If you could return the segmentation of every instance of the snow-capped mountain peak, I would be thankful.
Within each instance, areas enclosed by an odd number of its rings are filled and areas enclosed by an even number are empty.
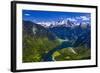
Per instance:
[[[73,19],[70,19],[69,18],[65,19],[56,21],[46,22],[40,22],[36,23],[46,28],[47,28],[60,27],[58,26],[62,27],[60,26],[66,27],[70,27],[79,26],[80,24],[80,23]],[[83,24],[83,23],[82,22],[82,24]],[[84,24],[85,24],[85,23],[84,22]]]

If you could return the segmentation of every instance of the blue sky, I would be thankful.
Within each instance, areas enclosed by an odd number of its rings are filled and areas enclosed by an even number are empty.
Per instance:
[[[90,23],[91,19],[91,14],[90,13],[86,13],[72,12],[63,12],[49,11],[43,11],[29,10],[22,10],[22,14],[23,20],[26,20],[36,22],[48,22],[55,21],[55,22],[59,20],[68,19],[73,21],[82,22],[86,22]]]

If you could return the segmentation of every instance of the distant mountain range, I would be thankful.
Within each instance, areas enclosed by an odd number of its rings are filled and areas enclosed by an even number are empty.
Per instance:
[[[58,21],[58,24],[52,24],[49,26],[45,26],[48,25],[47,23],[44,27],[44,25],[39,23],[39,24],[33,22],[27,21],[23,21],[24,27],[24,31],[25,31],[30,35],[38,37],[48,37],[48,39],[50,39],[54,40],[55,39],[56,40],[58,38],[64,40],[69,40],[70,43],[72,43],[72,45],[76,43],[76,42],[80,44],[80,43],[84,42],[84,44],[85,44],[89,47],[90,47],[90,43],[91,37],[90,38],[91,32],[90,28],[91,30],[90,24],[84,24],[86,23],[83,24],[81,23],[78,25],[73,22],[69,20],[68,19],[65,25],[63,21],[63,23],[60,21]]]
[[[80,23],[75,21],[67,20],[60,20],[58,21],[45,22],[38,22],[36,23],[46,28],[61,27],[61,26],[66,27],[73,27],[81,25],[79,24],[84,24],[84,26],[85,26],[89,25],[90,27],[90,24],[86,22],[82,22]]]

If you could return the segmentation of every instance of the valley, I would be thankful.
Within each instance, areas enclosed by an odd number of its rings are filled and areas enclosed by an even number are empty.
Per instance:
[[[50,26],[51,27],[46,27],[42,26],[42,23],[41,25],[30,21],[23,21],[23,61],[24,63],[31,62],[40,62],[55,61],[59,61],[76,60],[80,60],[91,59],[91,36],[90,38],[91,33],[90,29],[90,25],[87,24],[87,25],[83,27],[82,24],[76,26],[76,24],[74,27],[74,23],[73,23],[70,21],[69,20],[67,26],[63,26],[61,25],[52,27]]]

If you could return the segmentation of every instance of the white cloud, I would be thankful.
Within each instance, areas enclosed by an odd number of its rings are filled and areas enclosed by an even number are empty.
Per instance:
[[[89,20],[89,18],[85,16],[81,16],[82,20]]]
[[[89,17],[83,16],[79,16],[83,19],[81,20],[89,20]]]
[[[79,17],[76,17],[76,19],[81,19],[80,15]]]
[[[29,16],[31,15],[27,13],[24,15]]]
[[[80,17],[76,17],[76,19],[80,19],[84,21],[86,21],[90,20],[90,18],[86,16],[78,16]]]
[[[74,18],[68,18],[66,19],[74,22],[78,21]]]

